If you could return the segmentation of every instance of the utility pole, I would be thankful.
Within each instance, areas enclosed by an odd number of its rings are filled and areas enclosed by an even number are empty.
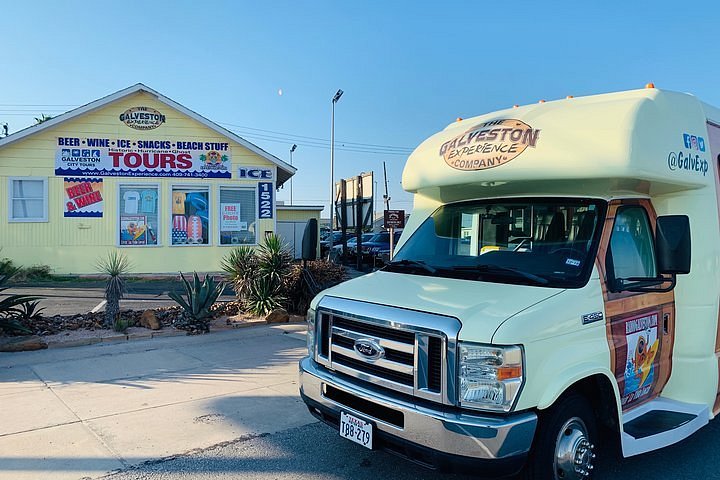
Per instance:
[[[385,193],[383,197],[385,202],[385,209],[388,210],[390,209],[390,197],[388,193],[388,184],[386,168],[386,163],[387,162],[383,161],[383,167],[385,187]],[[389,232],[390,260],[392,260],[394,253],[394,228],[390,227]]]
[[[330,176],[331,195],[330,202],[330,227],[329,248],[329,252],[332,252],[334,231],[333,226],[333,215],[335,195],[334,174],[334,147],[335,143],[334,138],[334,126],[335,124],[334,119],[335,105],[344,93],[340,88],[333,97],[332,100],[331,133],[331,153]]]

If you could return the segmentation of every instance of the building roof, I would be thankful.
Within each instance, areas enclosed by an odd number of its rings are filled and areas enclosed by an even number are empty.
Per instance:
[[[199,122],[205,126],[221,135],[230,139],[277,166],[277,186],[281,185],[296,173],[297,169],[257,146],[214,122],[178,103],[141,83],[134,85],[54,117],[38,125],[31,126],[0,139],[0,148],[28,137],[67,121],[104,107],[116,101],[137,93],[144,92],[153,96],[159,101]]]

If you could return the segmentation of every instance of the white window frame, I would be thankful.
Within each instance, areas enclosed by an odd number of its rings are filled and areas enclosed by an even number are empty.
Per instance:
[[[213,190],[210,185],[187,184],[171,184],[168,193],[168,199],[170,208],[169,217],[170,223],[167,225],[168,229],[167,237],[169,247],[177,248],[188,247],[198,248],[215,246],[214,241],[213,231],[215,222],[212,214],[213,196]],[[176,188],[181,189],[190,189],[201,190],[205,189],[208,193],[208,244],[172,244],[172,229],[173,215],[172,211],[173,199],[173,193]]]
[[[49,201],[48,188],[48,177],[26,176],[13,176],[8,178],[8,223],[48,223],[48,205]],[[27,218],[13,218],[13,200],[17,198],[12,197],[14,193],[13,182],[17,180],[20,181],[43,181],[43,217]]]
[[[257,203],[258,199],[258,191],[257,182],[253,185],[231,184],[223,184],[217,185],[217,201],[216,216],[218,229],[215,233],[216,246],[221,247],[233,247],[246,246],[255,247],[259,245],[259,239],[260,235],[259,228],[258,207]],[[221,189],[248,190],[252,190],[256,203],[254,213],[256,227],[255,228],[255,233],[256,241],[251,244],[221,244],[221,235],[220,228],[221,222],[220,218],[221,214]]]
[[[115,237],[115,243],[118,248],[155,248],[164,246],[162,242],[161,230],[162,218],[162,199],[161,201],[162,194],[161,183],[143,183],[124,182],[116,184],[116,209],[117,213]],[[122,216],[121,207],[121,190],[128,187],[136,188],[141,191],[148,188],[156,188],[158,193],[157,203],[157,208],[158,224],[156,228],[158,229],[157,236],[157,245],[120,245],[120,239],[121,217]]]

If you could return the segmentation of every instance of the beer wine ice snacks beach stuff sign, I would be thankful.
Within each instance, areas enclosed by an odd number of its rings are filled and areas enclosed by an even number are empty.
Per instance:
[[[94,138],[58,137],[56,149],[55,174],[59,176],[104,176],[127,177],[170,177],[193,178],[231,178],[231,155],[228,142],[208,141],[149,140],[137,140],[110,138]]]

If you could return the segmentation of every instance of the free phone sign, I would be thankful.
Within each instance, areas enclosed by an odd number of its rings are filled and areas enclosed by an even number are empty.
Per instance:
[[[399,229],[404,228],[405,224],[405,214],[404,210],[384,210],[384,228],[388,229],[391,228],[395,228]]]
[[[258,182],[258,213],[259,219],[273,219],[273,182]]]

